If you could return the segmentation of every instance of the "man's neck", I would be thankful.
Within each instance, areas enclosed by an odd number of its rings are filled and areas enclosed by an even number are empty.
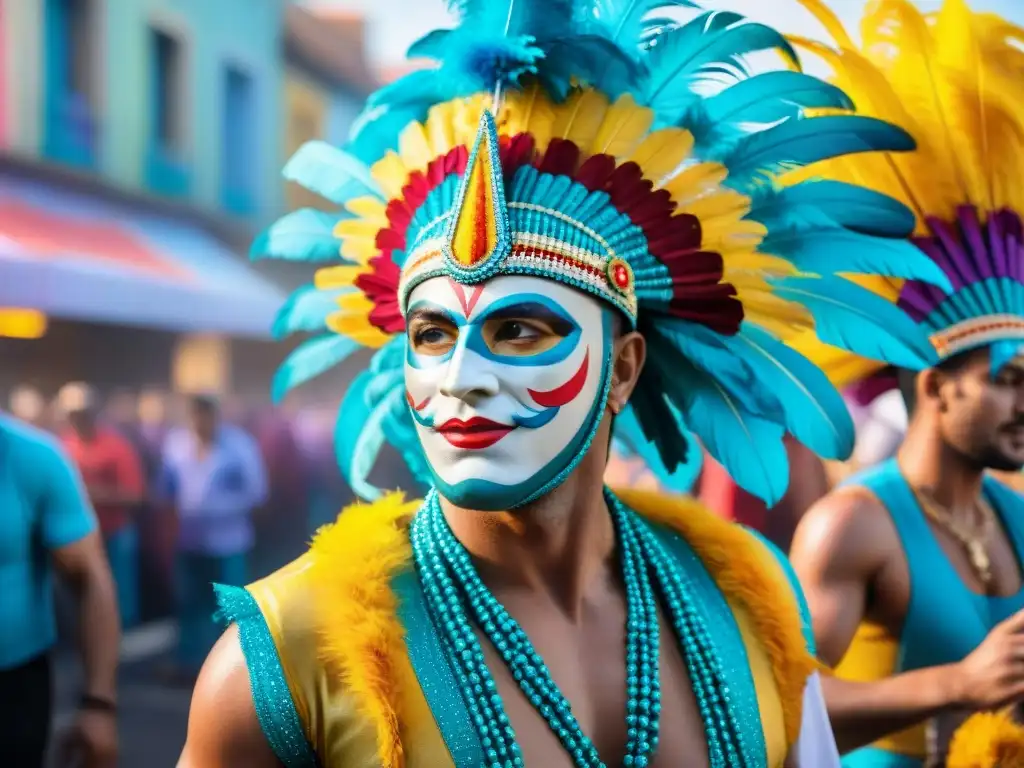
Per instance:
[[[580,617],[588,591],[611,571],[615,542],[614,526],[604,498],[600,478],[590,478],[577,471],[558,488],[537,502],[509,512],[482,512],[463,509],[442,501],[445,516],[454,534],[473,557],[481,576],[491,589],[497,592],[507,589],[528,590],[543,594],[555,602],[572,618]]]
[[[956,517],[972,517],[980,494],[984,469],[948,445],[939,433],[928,424],[912,422],[898,454],[898,462],[903,475],[914,488],[926,492],[936,502]]]

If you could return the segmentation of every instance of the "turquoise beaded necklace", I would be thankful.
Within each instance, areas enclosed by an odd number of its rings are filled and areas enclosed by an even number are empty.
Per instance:
[[[483,631],[536,711],[544,718],[578,768],[606,768],[590,739],[583,733],[566,700],[522,629],[481,581],[469,555],[447,526],[436,492],[431,494],[410,529],[414,558],[429,613],[467,705],[487,761],[486,768],[521,768],[522,755],[473,626],[474,622]],[[627,677],[627,742],[623,768],[645,768],[657,750],[661,700],[660,696],[658,595],[681,646],[703,722],[712,767],[743,766],[738,725],[730,704],[719,657],[703,617],[691,597],[687,574],[666,551],[649,526],[608,492],[606,496],[617,533],[627,607],[626,673]]]

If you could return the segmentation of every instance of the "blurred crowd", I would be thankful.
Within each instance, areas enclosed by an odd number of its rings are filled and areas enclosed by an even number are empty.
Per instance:
[[[9,393],[8,408],[14,417],[55,434],[77,466],[98,520],[115,581],[123,628],[173,615],[179,626],[179,646],[173,671],[188,681],[217,637],[211,581],[240,586],[275,570],[302,552],[312,532],[337,514],[352,497],[335,464],[332,445],[335,407],[277,407],[229,396],[219,398],[208,395],[178,396],[158,389],[101,391],[85,382],[71,382],[49,400],[33,387],[19,386]]]

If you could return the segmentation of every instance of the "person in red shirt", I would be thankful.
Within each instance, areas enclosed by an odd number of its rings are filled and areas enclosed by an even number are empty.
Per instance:
[[[117,587],[122,626],[126,628],[136,623],[138,618],[138,541],[133,512],[145,498],[145,480],[141,462],[136,450],[128,439],[115,430],[96,422],[96,395],[86,384],[67,384],[58,395],[58,409],[66,420],[67,428],[62,435],[64,446],[81,473],[92,504],[95,509]]]

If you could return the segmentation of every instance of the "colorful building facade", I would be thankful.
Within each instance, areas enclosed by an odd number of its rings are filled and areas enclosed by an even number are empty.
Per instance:
[[[3,52],[0,74],[2,139],[10,151],[94,173],[120,188],[140,190],[256,222],[271,218],[280,209],[279,150],[281,143],[282,35],[285,0],[0,0]]]

